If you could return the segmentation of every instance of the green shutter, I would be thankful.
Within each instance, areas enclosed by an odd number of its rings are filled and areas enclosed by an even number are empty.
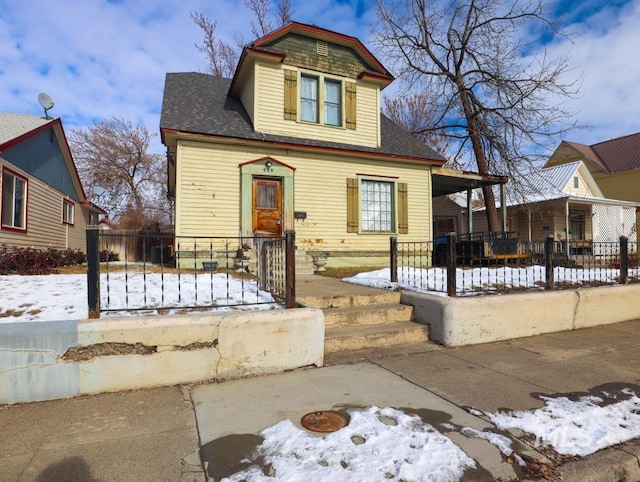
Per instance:
[[[408,234],[408,187],[407,183],[398,183],[398,228],[399,234]]]
[[[347,178],[347,233],[357,233],[359,229],[359,207],[358,184],[358,178]]]
[[[345,91],[346,95],[345,104],[345,110],[346,118],[345,122],[346,128],[351,129],[356,129],[356,83],[350,82],[345,83]]]
[[[297,72],[292,70],[285,70],[284,75],[285,79],[284,84],[284,120],[297,120]]]

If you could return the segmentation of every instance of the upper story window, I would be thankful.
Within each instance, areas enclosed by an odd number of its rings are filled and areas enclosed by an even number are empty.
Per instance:
[[[574,177],[573,178],[573,187],[575,188],[579,188],[579,178],[580,177],[576,176]]]
[[[340,81],[325,80],[324,84],[325,88],[324,103],[324,122],[329,125],[340,126],[342,125],[342,85]]]
[[[300,100],[300,119],[304,121],[313,122],[318,122],[318,88],[319,78],[303,75],[301,77]]]
[[[2,173],[2,205],[1,222],[3,227],[21,230],[26,230],[27,196],[27,187],[28,183],[27,179],[5,168]]]
[[[327,76],[304,73],[299,75],[297,71],[286,69],[284,73],[285,82],[284,101],[284,118],[287,120],[307,122],[328,126],[345,127],[349,129],[356,129],[356,83],[345,81]]]
[[[73,202],[65,199],[63,202],[63,223],[71,225],[75,224],[74,223],[74,206]]]

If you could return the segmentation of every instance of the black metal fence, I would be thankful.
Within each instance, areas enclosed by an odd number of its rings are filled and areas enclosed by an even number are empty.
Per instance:
[[[98,318],[100,313],[113,312],[178,313],[188,311],[240,308],[258,305],[283,305],[287,308],[295,307],[295,232],[289,231],[284,238],[200,237],[175,236],[171,233],[151,232],[144,233],[89,229],[87,233],[88,283],[89,318]]]
[[[640,272],[637,242],[630,242],[623,236],[616,242],[568,241],[557,241],[552,238],[542,241],[520,241],[516,233],[495,233],[480,235],[468,235],[458,238],[453,234],[427,242],[400,242],[393,236],[390,241],[390,256],[391,280],[404,288],[445,293],[450,296],[542,289],[556,289],[640,282]]]

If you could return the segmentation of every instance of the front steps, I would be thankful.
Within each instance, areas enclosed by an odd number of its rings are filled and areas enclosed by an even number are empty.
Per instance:
[[[373,294],[357,294],[326,296],[305,296],[297,300],[305,305],[322,309],[325,315],[325,355],[329,354],[367,349],[386,348],[403,345],[429,344],[428,327],[412,321],[413,307],[400,304],[400,292],[380,291]]]

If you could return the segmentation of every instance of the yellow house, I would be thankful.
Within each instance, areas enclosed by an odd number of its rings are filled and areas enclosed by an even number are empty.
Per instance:
[[[593,178],[605,197],[640,203],[640,133],[636,133],[590,145],[567,141],[561,143],[548,160],[545,167],[555,166],[580,160],[584,162]],[[636,215],[637,220],[640,213]]]
[[[295,230],[298,258],[327,255],[330,265],[379,265],[387,260],[390,235],[405,241],[432,239],[432,174],[447,160],[381,114],[380,92],[395,79],[358,39],[321,28],[293,22],[244,47],[232,80],[201,73],[169,73],[166,77],[160,126],[162,143],[167,147],[169,192],[175,201],[175,236],[234,236],[251,245],[254,236],[281,236],[286,230]]]
[[[0,244],[15,247],[43,249],[52,248],[86,250],[86,226],[98,225],[98,217],[107,213],[87,199],[75,166],[64,132],[61,120],[25,114],[0,113],[0,186],[2,193],[0,200],[1,213]]]

